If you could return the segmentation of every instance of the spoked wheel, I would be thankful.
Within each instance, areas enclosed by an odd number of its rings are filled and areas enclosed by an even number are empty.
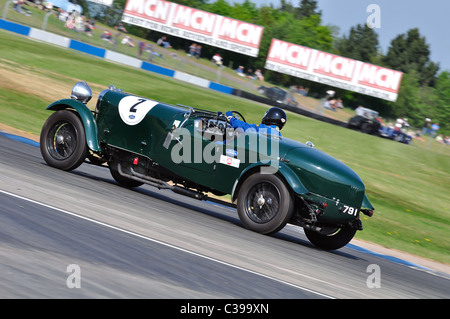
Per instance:
[[[64,170],[69,171],[74,169],[81,165],[86,157],[87,151],[86,138],[83,124],[80,118],[73,112],[65,110],[53,113],[44,124],[40,137],[40,148],[42,156],[48,165]]]
[[[237,210],[241,221],[246,228],[264,234],[269,234],[274,233],[282,229],[290,219],[293,211],[294,203],[289,190],[283,181],[275,175],[271,174],[256,174],[251,176],[245,181],[240,190],[237,202]]]

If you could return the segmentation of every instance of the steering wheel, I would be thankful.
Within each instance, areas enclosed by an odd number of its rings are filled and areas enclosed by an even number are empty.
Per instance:
[[[247,122],[244,117],[240,112],[236,111],[231,111],[233,115],[233,117],[234,117],[245,122],[246,124]]]

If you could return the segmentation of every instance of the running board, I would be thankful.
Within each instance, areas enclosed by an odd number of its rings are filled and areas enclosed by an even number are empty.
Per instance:
[[[133,167],[130,166],[131,174],[124,173],[119,162],[117,166],[118,172],[121,176],[153,186],[159,189],[168,189],[176,193],[194,198],[200,200],[205,200],[208,196],[201,192],[195,191],[182,187],[175,185],[171,185],[164,181],[142,174],[138,173],[134,171]]]

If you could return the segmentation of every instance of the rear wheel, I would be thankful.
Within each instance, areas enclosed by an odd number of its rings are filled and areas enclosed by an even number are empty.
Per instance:
[[[271,174],[260,174],[259,173],[251,176],[244,182],[239,192],[237,203],[237,209],[239,217],[244,226],[249,229],[264,234],[269,234],[274,233],[282,229],[290,219],[294,208],[294,201],[288,188],[283,181],[277,175]]]
[[[369,134],[371,133],[373,129],[371,125],[372,124],[367,123],[363,123],[361,126],[361,131],[364,133]]]
[[[140,186],[144,184],[144,183],[121,175],[118,171],[118,163],[109,163],[110,172],[114,180],[120,185],[124,187],[131,188],[139,187]]]
[[[311,230],[304,229],[305,234],[309,241],[316,246],[322,249],[329,250],[333,250],[338,249],[344,246],[350,242],[353,238],[357,230],[356,228],[345,227],[343,228],[337,228],[333,231],[328,230],[326,234]]]
[[[40,137],[40,148],[42,156],[48,165],[64,170],[69,171],[74,169],[81,165],[86,157],[88,148],[86,142],[86,138],[83,123],[76,113],[65,110],[54,112],[47,120],[43,126]]]

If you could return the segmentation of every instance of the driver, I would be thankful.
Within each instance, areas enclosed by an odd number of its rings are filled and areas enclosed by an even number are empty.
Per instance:
[[[277,107],[273,107],[266,111],[262,119],[261,124],[249,124],[234,117],[231,111],[227,111],[226,113],[227,120],[234,129],[242,128],[245,131],[254,131],[258,132],[262,129],[266,130],[267,134],[272,135],[276,135],[281,136],[280,130],[282,129],[286,122],[287,118],[285,112],[281,109]]]

